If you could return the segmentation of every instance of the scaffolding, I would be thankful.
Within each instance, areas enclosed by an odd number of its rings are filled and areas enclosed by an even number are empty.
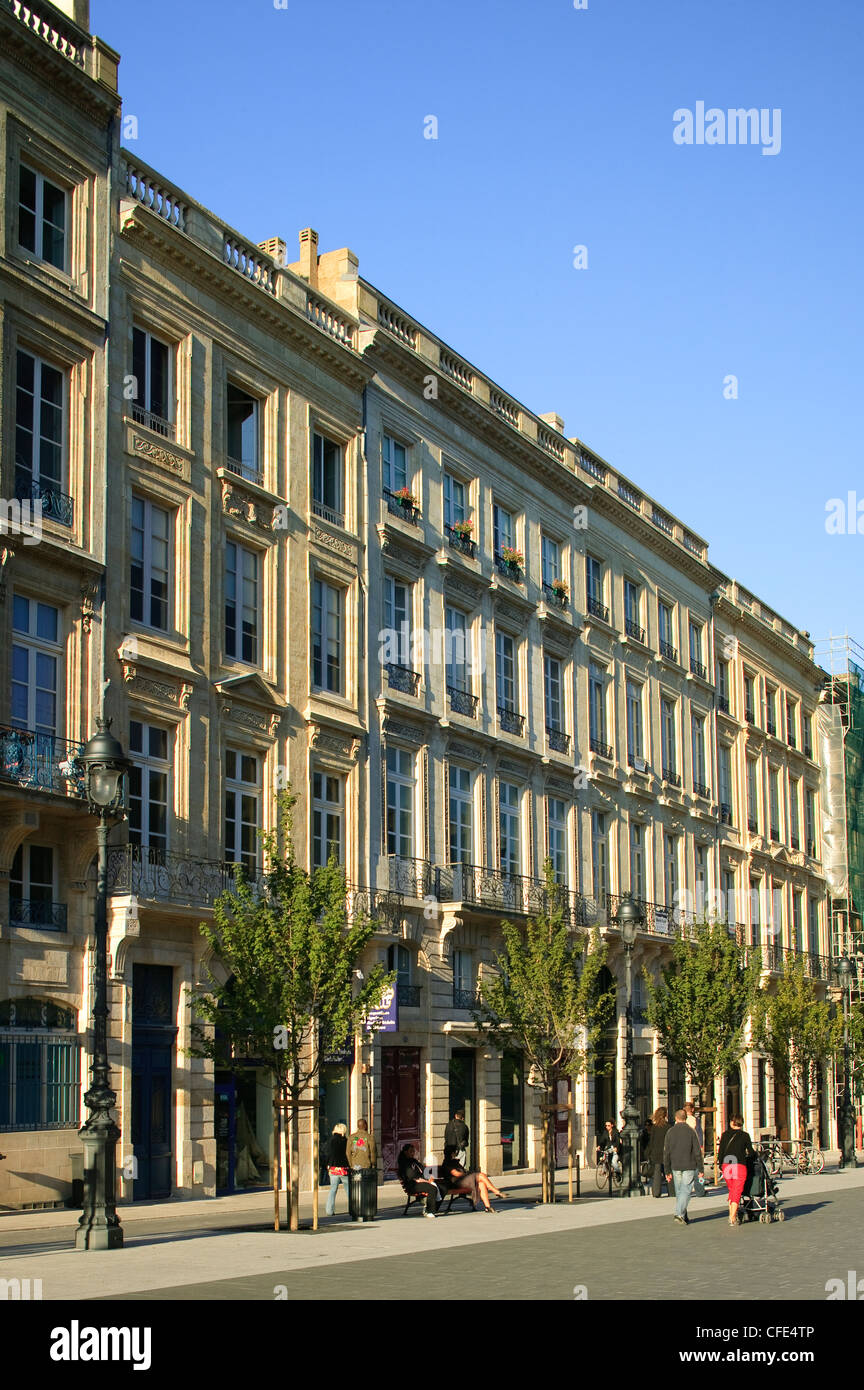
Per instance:
[[[830,637],[816,645],[816,660],[826,674],[817,717],[822,778],[822,807],[824,856],[831,904],[832,953],[837,957],[845,953],[858,967],[855,973],[860,991],[864,961],[864,934],[861,927],[864,908],[864,649],[847,635]]]

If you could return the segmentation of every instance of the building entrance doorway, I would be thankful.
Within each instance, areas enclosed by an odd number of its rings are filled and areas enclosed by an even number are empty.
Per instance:
[[[174,1152],[173,1062],[177,1031],[174,1021],[172,967],[136,964],[133,968],[131,1087],[131,1139],[135,1165],[133,1177],[133,1200],[148,1200],[170,1197],[173,1185]]]
[[[385,1177],[396,1177],[398,1153],[406,1143],[414,1143],[421,1161],[425,1156],[421,1144],[422,1119],[420,1085],[421,1077],[420,1049],[384,1047],[382,1051],[382,1112],[381,1116],[382,1168]]]
[[[478,1138],[476,1131],[475,1056],[473,1049],[455,1049],[451,1054],[449,1066],[449,1097],[448,1121],[459,1110],[463,1111],[465,1123],[469,1130],[468,1153],[466,1168],[469,1172],[476,1164],[475,1155],[479,1155]]]
[[[736,1065],[727,1072],[725,1080],[725,1128],[730,1127],[732,1115],[743,1114],[742,1105],[742,1083],[740,1066]]]
[[[524,1071],[521,1053],[505,1052],[501,1058],[500,1099],[502,1165],[504,1170],[522,1167],[526,1165],[524,1114]]]

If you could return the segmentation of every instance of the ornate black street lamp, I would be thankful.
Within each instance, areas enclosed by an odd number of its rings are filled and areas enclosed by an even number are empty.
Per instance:
[[[629,893],[622,896],[616,920],[619,927],[625,954],[626,1026],[624,1131],[626,1168],[624,1193],[629,1197],[643,1194],[639,1148],[639,1112],[635,1105],[634,1084],[634,1059],[632,981],[632,952],[639,926],[644,924],[644,915]]]
[[[843,1038],[843,1090],[840,1114],[838,1116],[838,1125],[841,1151],[839,1168],[857,1167],[857,1159],[855,1146],[855,1118],[853,1101],[851,1091],[851,1076],[849,1038],[849,1020],[851,1009],[851,994],[853,967],[849,958],[844,954],[838,959],[837,968],[840,977],[843,1000],[844,1033]]]
[[[94,1039],[90,1087],[83,1100],[91,1113],[79,1132],[84,1148],[84,1206],[75,1236],[77,1250],[103,1250],[123,1247],[123,1232],[116,1210],[116,1145],[121,1133],[112,1116],[117,1097],[110,1087],[107,1048],[107,906],[108,820],[123,815],[124,780],[130,765],[118,740],[110,733],[111,720],[97,719],[97,733],[89,740],[80,756],[85,768],[85,793],[90,812],[99,816],[96,908],[95,912]]]

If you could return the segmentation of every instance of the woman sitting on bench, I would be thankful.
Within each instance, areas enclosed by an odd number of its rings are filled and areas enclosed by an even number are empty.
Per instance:
[[[423,1168],[416,1156],[415,1146],[407,1143],[400,1151],[397,1162],[398,1177],[407,1195],[425,1194],[425,1217],[435,1217],[436,1208],[442,1198],[437,1185],[425,1179]]]
[[[487,1212],[495,1212],[489,1200],[489,1192],[500,1199],[506,1199],[507,1194],[498,1190],[489,1176],[481,1172],[467,1173],[459,1163],[456,1156],[458,1151],[453,1145],[445,1148],[445,1159],[439,1170],[440,1179],[444,1181],[446,1193],[463,1192],[470,1194],[476,1211],[478,1195]]]

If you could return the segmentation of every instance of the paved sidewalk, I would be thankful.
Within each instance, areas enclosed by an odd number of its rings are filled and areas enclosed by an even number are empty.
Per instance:
[[[493,1216],[456,1209],[433,1225],[415,1212],[404,1218],[384,1187],[381,1220],[360,1226],[340,1217],[323,1220],[319,1234],[306,1230],[294,1235],[267,1230],[263,1223],[268,1211],[265,1200],[250,1209],[246,1229],[179,1232],[170,1228],[159,1234],[134,1233],[138,1208],[123,1210],[127,1241],[123,1251],[79,1253],[70,1248],[40,1253],[22,1246],[0,1258],[0,1278],[42,1279],[45,1300],[76,1300],[114,1297],[156,1290],[176,1290],[178,1298],[189,1288],[259,1276],[279,1275],[341,1267],[351,1263],[458,1249],[467,1252],[492,1243],[616,1227],[624,1223],[668,1220],[672,1210],[671,1200],[595,1198],[569,1204],[565,1201],[554,1206],[539,1206],[530,1190],[538,1175],[526,1174],[508,1184],[515,1196]],[[864,1187],[864,1169],[785,1180],[780,1192],[788,1210],[817,1194],[847,1193],[857,1199]],[[693,1201],[692,1214],[723,1220],[724,1192]],[[177,1216],[192,1203],[172,1206],[171,1211]],[[205,1204],[212,1220],[213,1202]]]

